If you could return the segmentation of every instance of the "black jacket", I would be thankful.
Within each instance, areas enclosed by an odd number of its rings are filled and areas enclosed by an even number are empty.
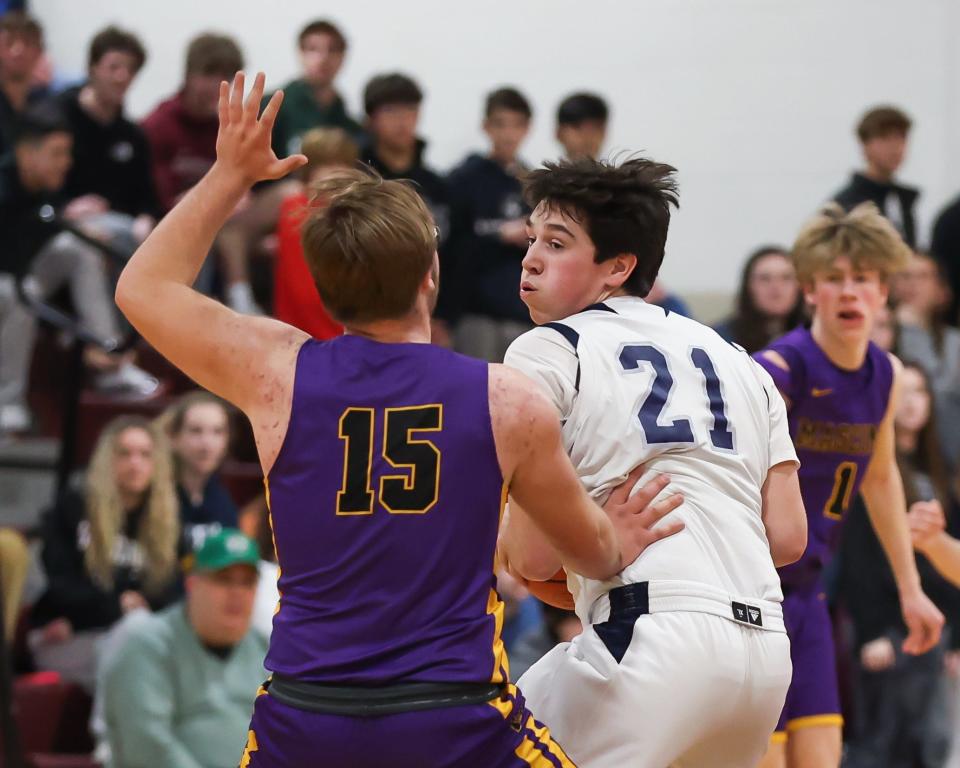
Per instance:
[[[949,204],[938,216],[934,225],[931,243],[931,252],[943,266],[948,276],[952,289],[952,310],[950,318],[952,323],[957,324],[960,314],[960,196]]]
[[[901,234],[909,246],[916,247],[916,234],[914,212],[914,206],[919,195],[919,190],[890,182],[885,184],[872,180],[860,173],[854,173],[848,185],[834,195],[834,200],[846,210],[850,210],[860,203],[870,201],[876,204],[882,213],[887,214],[887,198],[892,194],[898,198],[903,212],[903,222]]]
[[[429,209],[440,232],[439,255],[441,264],[440,291],[435,316],[451,322],[459,315],[461,301],[455,259],[457,249],[455,244],[461,229],[458,212],[454,211],[447,182],[438,174],[424,165],[422,157],[427,144],[418,138],[413,162],[410,167],[399,172],[389,169],[378,156],[372,141],[361,148],[361,160],[379,173],[384,179],[393,180],[403,179],[412,181]]]
[[[137,540],[137,535],[145,510],[141,507],[129,513],[114,548],[113,588],[107,591],[94,581],[86,568],[85,555],[90,540],[85,501],[80,493],[70,492],[44,516],[42,561],[48,582],[47,590],[32,609],[31,624],[40,627],[59,617],[67,618],[75,630],[106,629],[122,617],[120,595],[128,589],[144,593],[144,554]],[[171,583],[169,592],[153,597],[145,594],[153,609],[164,607],[176,597],[175,583]]]
[[[22,185],[13,157],[0,162],[0,245],[0,273],[9,273],[19,278],[26,274],[33,259],[46,242],[60,231],[58,226],[44,219],[42,213],[52,213],[60,207],[62,200],[60,193],[45,191],[30,192]]]
[[[463,229],[457,241],[457,261],[463,292],[463,311],[494,318],[530,322],[528,309],[519,296],[521,264],[527,249],[503,242],[499,235],[499,226],[529,214],[529,208],[523,203],[520,179],[492,159],[475,154],[470,156],[449,175],[449,182],[456,208],[461,212]]]
[[[905,636],[906,630],[901,614],[898,592],[893,573],[882,547],[872,527],[862,498],[858,497],[846,515],[840,551],[838,592],[853,622],[856,648],[880,637],[897,638]],[[916,561],[924,591],[944,614],[951,629],[951,641],[954,648],[960,647],[960,590],[945,580],[923,555],[917,554]],[[948,511],[948,529],[955,537],[960,530],[960,510],[955,506]]]
[[[158,218],[161,213],[152,173],[149,145],[144,130],[121,114],[109,124],[100,123],[89,115],[79,103],[80,87],[66,90],[58,99],[61,107],[70,124],[74,136],[73,161],[64,189],[67,198],[71,199],[88,194],[98,194],[108,201],[112,210],[135,216],[145,213]]]

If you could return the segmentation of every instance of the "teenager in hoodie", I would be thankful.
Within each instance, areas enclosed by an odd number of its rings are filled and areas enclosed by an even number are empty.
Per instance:
[[[522,201],[519,175],[526,170],[517,153],[529,130],[532,113],[528,100],[515,89],[506,86],[487,95],[483,128],[492,145],[486,154],[472,153],[450,175],[449,182],[456,205],[463,218],[463,232],[457,243],[457,258],[462,289],[463,312],[456,329],[455,341],[458,351],[493,362],[502,361],[506,349],[515,338],[530,328],[529,314],[518,293],[522,261],[528,244],[525,223],[529,210]]]

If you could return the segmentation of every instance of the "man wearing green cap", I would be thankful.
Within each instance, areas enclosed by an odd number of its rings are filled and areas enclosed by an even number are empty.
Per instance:
[[[102,691],[112,767],[163,766],[167,768],[220,768],[236,764],[239,758],[237,744],[243,745],[253,705],[251,694],[265,677],[263,662],[268,642],[250,626],[258,578],[258,552],[255,543],[236,529],[225,529],[207,538],[192,559],[186,579],[187,599],[136,624],[115,656],[107,661]]]

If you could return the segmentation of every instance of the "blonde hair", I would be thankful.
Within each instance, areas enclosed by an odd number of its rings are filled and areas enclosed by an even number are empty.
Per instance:
[[[306,156],[308,161],[305,170],[308,175],[319,167],[333,165],[351,166],[358,161],[359,153],[357,145],[343,129],[337,128],[313,128],[302,135],[301,152]]]
[[[150,436],[154,446],[152,479],[146,498],[146,510],[136,535],[145,555],[145,592],[157,595],[173,578],[176,566],[179,534],[179,506],[174,485],[169,447],[162,431],[148,420],[139,416],[121,416],[109,422],[102,432],[95,447],[86,476],[86,510],[91,539],[85,555],[86,568],[96,583],[105,589],[113,589],[113,553],[116,540],[125,523],[125,511],[122,506],[113,467],[119,436],[129,429],[141,429]]]
[[[798,278],[802,284],[810,284],[816,272],[829,268],[839,256],[848,256],[857,269],[878,270],[884,281],[905,267],[912,253],[892,224],[883,216],[872,202],[865,202],[847,212],[836,203],[829,204],[803,226],[793,246],[792,255]]]
[[[400,181],[386,181],[373,171],[345,169],[314,185],[310,209],[301,231],[304,255],[324,305],[335,319],[343,323],[365,322],[402,317],[413,309],[420,283],[432,266],[437,246],[434,222],[426,204],[412,187]]]

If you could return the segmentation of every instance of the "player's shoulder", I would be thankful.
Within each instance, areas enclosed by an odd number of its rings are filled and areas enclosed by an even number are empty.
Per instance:
[[[562,321],[552,322],[537,326],[525,332],[516,338],[509,346],[505,355],[504,361],[508,364],[525,358],[557,355],[575,357],[580,342],[580,332],[568,318]]]
[[[521,438],[526,441],[540,433],[544,426],[560,426],[556,410],[540,386],[523,372],[505,364],[488,364],[488,393],[490,418],[498,449],[512,450],[514,441]]]

